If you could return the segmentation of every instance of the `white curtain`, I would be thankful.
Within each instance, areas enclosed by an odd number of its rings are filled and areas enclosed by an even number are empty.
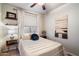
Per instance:
[[[37,15],[25,12],[24,13],[23,19],[24,17],[24,23],[23,21],[24,25],[24,33],[36,33],[37,31]]]
[[[25,33],[37,33],[38,32],[38,28],[37,30],[38,27],[37,22],[37,15],[36,14],[32,14],[27,12],[25,12],[22,10],[18,10],[18,14],[17,12],[18,16],[18,20],[19,32],[19,37]]]
[[[24,26],[37,26],[37,15],[25,12],[24,13],[24,18],[23,16],[24,20]]]

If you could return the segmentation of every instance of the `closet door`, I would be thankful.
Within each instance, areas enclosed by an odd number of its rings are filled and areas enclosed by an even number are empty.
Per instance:
[[[29,13],[26,13],[25,11],[24,16],[24,33],[33,33],[37,31],[37,15]]]

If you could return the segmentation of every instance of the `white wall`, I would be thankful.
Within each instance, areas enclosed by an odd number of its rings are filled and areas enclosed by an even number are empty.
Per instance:
[[[9,23],[7,24],[17,24],[17,21],[16,20],[6,19],[6,12],[12,12],[17,14],[17,8],[11,5],[4,3],[2,5],[2,20],[5,24]]]
[[[2,21],[2,4],[0,4],[0,48],[2,47],[4,43],[4,39],[3,39],[5,36],[5,31],[6,33],[5,26]],[[2,49],[0,49],[0,50],[1,50]]]
[[[37,17],[38,29],[39,34],[41,35],[41,33],[44,29],[44,19],[43,15],[39,14],[37,14]]]
[[[0,37],[2,37],[2,28],[0,26]],[[0,23],[1,21],[1,3],[0,5]]]
[[[4,31],[5,32],[4,28],[5,30],[5,27],[2,21],[2,10],[1,12],[2,6],[1,8],[2,4],[0,4],[0,38],[3,38],[5,35]]]
[[[0,22],[1,20],[1,3],[0,5]]]
[[[58,8],[57,8],[54,10],[53,10],[47,14],[45,16],[45,28],[47,32],[47,35],[49,39],[57,41],[63,44],[65,48],[66,47],[68,50],[68,51],[73,53],[77,55],[79,55],[79,4],[66,4],[62,6]],[[56,17],[61,16],[59,15],[63,16],[64,15],[68,15],[68,39],[67,40],[59,38],[55,38],[54,33],[55,35],[55,21]]]
[[[3,41],[1,41],[3,36],[2,35],[2,27],[0,27],[0,46],[1,48],[1,44],[3,44],[1,42]],[[0,23],[1,21],[1,3],[0,5]],[[2,49],[0,49],[0,50],[1,50]]]

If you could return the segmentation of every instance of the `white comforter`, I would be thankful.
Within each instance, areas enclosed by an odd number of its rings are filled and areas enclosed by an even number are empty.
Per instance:
[[[22,56],[26,55],[30,55],[29,56],[31,55],[32,56],[36,55],[34,56],[38,55],[48,52],[55,49],[60,46],[61,46],[61,44],[56,42],[51,41],[47,39],[42,38],[38,38],[40,39],[36,41],[28,40],[20,40],[19,43],[19,49],[20,55],[24,55]]]

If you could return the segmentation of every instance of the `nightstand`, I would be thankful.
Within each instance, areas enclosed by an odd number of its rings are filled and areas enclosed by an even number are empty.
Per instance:
[[[47,39],[47,36],[40,36],[43,38]]]
[[[16,40],[7,40],[6,42],[6,46],[9,52],[11,46],[14,46],[17,50],[18,46],[18,41]]]
[[[41,37],[47,39],[46,32],[44,29],[41,34]]]

